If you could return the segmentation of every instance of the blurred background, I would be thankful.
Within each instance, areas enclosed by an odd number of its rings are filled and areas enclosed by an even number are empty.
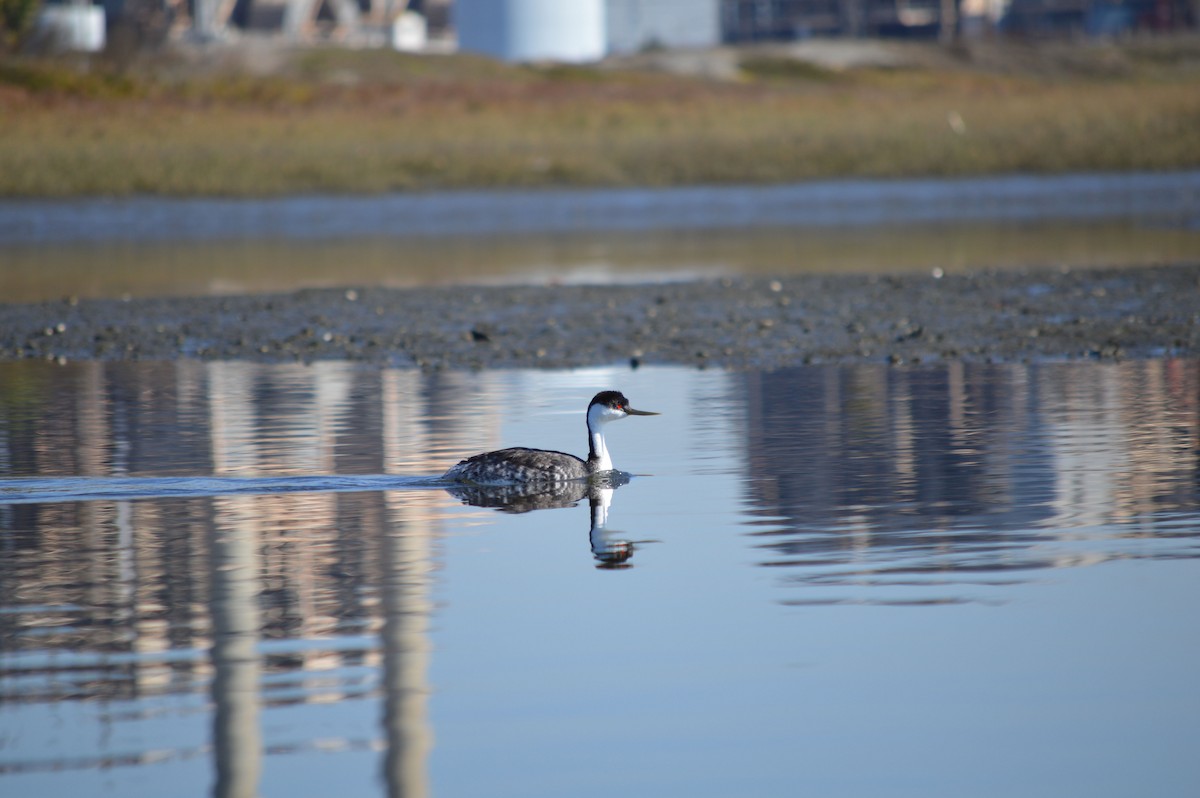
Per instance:
[[[334,39],[351,46],[389,46],[402,50],[468,51],[489,53],[508,60],[592,61],[607,56],[668,48],[699,48],[762,42],[795,42],[815,37],[970,38],[984,38],[998,33],[1013,35],[1044,34],[1111,36],[1147,31],[1162,32],[1195,29],[1197,12],[1195,0],[577,0],[569,4],[547,0],[167,0],[109,0],[101,3],[6,0],[6,25],[16,36],[25,34],[30,18],[36,19],[37,35],[57,37],[60,48],[102,50],[110,30],[128,47],[131,33],[141,40],[183,35],[217,39],[237,33],[273,33],[293,40]]]
[[[103,4],[0,0],[3,47],[0,66],[0,294],[12,300],[108,295],[231,293],[345,283],[409,286],[437,283],[683,279],[727,274],[1130,265],[1191,261],[1200,256],[1200,119],[1198,5],[1194,0],[536,0],[111,0]],[[1102,176],[1083,186],[1076,175]]]

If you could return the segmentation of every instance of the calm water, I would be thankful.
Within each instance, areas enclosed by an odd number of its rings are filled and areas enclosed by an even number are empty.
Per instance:
[[[850,180],[778,186],[736,186],[657,189],[461,192],[353,197],[298,197],[262,200],[170,200],[0,201],[0,301],[37,301],[67,296],[141,296],[245,293],[350,284],[403,286],[492,282],[601,282],[753,274],[959,270],[1040,266],[1124,266],[1200,260],[1200,172],[1000,177],[950,180]]]
[[[1200,363],[1174,360],[1110,364],[978,365],[909,370],[858,365],[748,374],[661,368],[433,375],[331,363],[295,367],[236,363],[0,365],[0,794],[7,796],[597,796],[630,795],[1194,796],[1200,788],[1200,626]],[[468,505],[426,480],[467,452],[517,443],[581,451],[583,405],[597,388],[614,386],[660,417],[628,419],[612,429],[616,463],[637,475],[625,486],[558,508],[515,513]]]

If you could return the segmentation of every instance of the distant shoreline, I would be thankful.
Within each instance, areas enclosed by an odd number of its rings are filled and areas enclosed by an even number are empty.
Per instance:
[[[234,240],[254,238],[317,240],[356,236],[409,237],[458,237],[672,229],[677,230],[788,227],[845,227],[985,221],[1025,222],[1053,220],[1157,219],[1168,222],[1200,216],[1200,170],[1182,171],[934,178],[824,180],[782,185],[748,185],[641,188],[514,189],[444,191],[362,197],[319,195],[250,199],[182,198],[133,198],[0,201],[0,246],[116,241],[120,242]]]
[[[961,274],[805,276],[630,285],[306,290],[288,294],[160,299],[58,301],[33,304],[0,304],[0,360],[245,360],[263,362],[307,362],[333,359],[419,369],[571,368],[618,363],[767,370],[813,363],[888,363],[906,365],[951,362],[1200,357],[1200,263],[1135,268],[1013,271]]]

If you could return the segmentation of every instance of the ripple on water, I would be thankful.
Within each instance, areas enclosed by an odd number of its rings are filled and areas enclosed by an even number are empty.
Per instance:
[[[931,795],[950,794],[936,782],[991,784],[979,740],[1006,739],[1006,774],[1037,773],[1038,785],[1066,794],[1184,774],[1195,753],[1172,741],[1193,739],[1196,650],[1186,623],[1200,550],[1200,486],[1194,477],[1200,430],[1200,366],[1187,360],[1095,364],[812,367],[763,373],[660,369],[426,374],[387,369],[229,364],[24,366],[19,379],[0,382],[0,794],[85,794],[101,773],[114,792],[164,794],[185,783],[208,795],[228,778],[253,781],[243,794],[323,794],[330,777],[358,795],[451,793],[483,794],[518,773],[553,784],[613,786],[613,760],[643,785],[668,772],[692,795],[713,794],[729,773],[749,774],[767,795],[794,791],[798,760],[814,792],[837,794],[863,762],[894,755],[882,769]],[[620,387],[663,416],[613,430],[616,462],[637,474],[627,485],[564,496],[547,512],[538,503],[449,493],[435,476],[458,457],[503,444],[582,450],[582,406],[599,385]]]

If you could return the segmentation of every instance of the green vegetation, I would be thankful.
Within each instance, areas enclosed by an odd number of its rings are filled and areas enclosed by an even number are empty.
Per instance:
[[[0,86],[23,91],[36,96],[49,97],[77,97],[97,99],[107,99],[132,96],[138,90],[135,82],[126,76],[112,71],[84,71],[52,62],[26,62],[14,59],[9,61],[0,61]]]
[[[747,76],[763,79],[790,80],[830,80],[836,77],[838,73],[823,66],[783,55],[753,53],[741,58],[739,64],[741,71]]]
[[[28,33],[32,26],[41,4],[41,0],[0,0],[0,51],[17,47]]]
[[[475,57],[415,57],[380,51],[317,49],[275,52],[270,70],[185,58],[106,66],[104,61],[0,60],[0,195],[10,197],[144,194],[253,196],[301,192],[376,192],[441,188],[778,182],[820,178],[1196,168],[1200,163],[1200,45],[1175,43],[1163,47],[1140,43],[1090,52],[1080,46],[1059,59],[954,55],[929,46],[927,64],[833,71],[775,54],[743,53],[739,80],[720,81],[633,69],[508,66]]]

